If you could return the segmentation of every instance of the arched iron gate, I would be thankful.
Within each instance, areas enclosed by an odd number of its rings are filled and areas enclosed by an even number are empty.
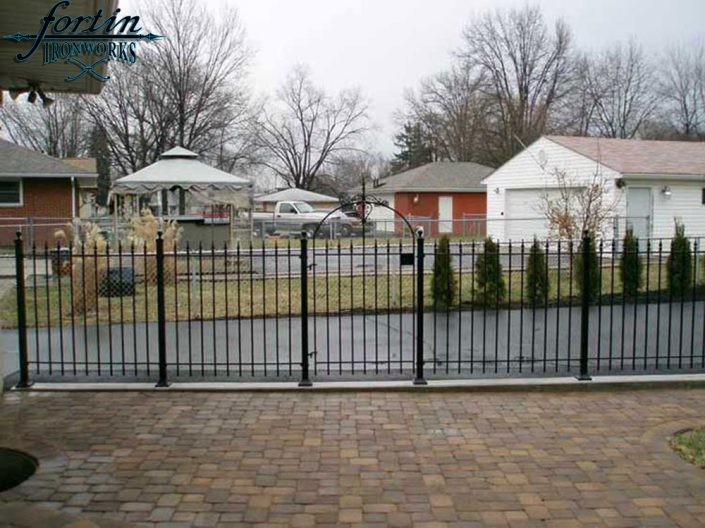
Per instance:
[[[311,383],[311,377],[321,379],[345,379],[361,375],[381,379],[407,379],[414,374],[417,383],[423,383],[422,370],[424,264],[423,231],[416,232],[405,216],[384,201],[364,195],[331,211],[318,223],[310,241],[304,238],[301,243],[307,248],[301,252],[306,261],[302,263],[307,276],[305,305],[302,311],[302,352],[303,386]],[[360,240],[318,240],[318,234],[335,232],[335,223],[342,210],[352,203],[360,213]],[[397,220],[394,233],[402,236],[381,240],[376,237],[368,243],[366,236],[370,212],[373,207],[383,208],[392,212]]]

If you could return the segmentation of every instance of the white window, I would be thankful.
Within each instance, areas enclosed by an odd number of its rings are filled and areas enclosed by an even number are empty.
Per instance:
[[[23,205],[22,181],[18,179],[19,180],[0,180],[0,206],[19,206]]]

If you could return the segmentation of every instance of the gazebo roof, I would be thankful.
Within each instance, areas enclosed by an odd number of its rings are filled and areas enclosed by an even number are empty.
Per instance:
[[[217,169],[199,161],[197,154],[181,147],[176,147],[161,155],[160,160],[136,172],[118,179],[114,183],[114,192],[118,194],[136,194],[142,191],[146,193],[172,187],[177,185],[185,189],[204,186],[220,189],[240,190],[251,186],[252,182]]]
[[[197,154],[182,147],[177,146],[162,154],[161,157],[162,159],[183,158],[198,158],[198,154]]]
[[[249,204],[249,197],[252,184],[249,180],[233,175],[210,166],[200,161],[198,154],[181,147],[176,147],[160,155],[160,160],[134,173],[116,180],[112,187],[112,193],[119,195],[133,195],[148,194],[175,187],[180,187],[202,198],[208,197],[209,202],[236,204],[243,207],[246,200]]]

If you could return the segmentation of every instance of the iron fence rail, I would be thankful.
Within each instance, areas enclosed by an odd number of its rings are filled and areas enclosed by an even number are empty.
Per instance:
[[[453,273],[445,275],[453,295],[452,303],[439,302],[435,265],[441,249],[437,241],[371,240],[363,245],[339,241],[301,239],[276,242],[270,249],[244,244],[203,247],[166,247],[162,238],[142,244],[25,247],[20,236],[15,241],[16,291],[3,299],[3,319],[18,336],[21,387],[34,380],[154,379],[161,387],[174,380],[298,380],[304,385],[323,379],[412,379],[421,384],[428,378],[553,375],[574,375],[587,380],[591,374],[705,371],[705,268],[701,241],[694,238],[680,256],[665,239],[639,242],[637,255],[643,277],[636,293],[625,290],[622,269],[626,248],[618,241],[539,242],[542,256],[540,272],[550,285],[539,294],[530,294],[530,243],[499,243],[495,252],[485,251],[484,242],[453,242],[447,246]],[[500,292],[481,274],[490,263],[503,284]],[[687,276],[677,290],[671,286],[676,261]]]

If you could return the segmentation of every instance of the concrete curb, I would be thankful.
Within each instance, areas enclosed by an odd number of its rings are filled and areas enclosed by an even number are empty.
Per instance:
[[[426,386],[414,386],[411,381],[364,381],[342,382],[314,382],[313,387],[303,388],[298,386],[298,382],[175,382],[166,388],[156,388],[154,383],[137,382],[113,383],[36,383],[27,389],[12,389],[13,392],[102,392],[116,391],[159,392],[343,392],[399,391],[420,392],[454,391],[463,392],[524,391],[585,391],[622,389],[627,390],[665,388],[686,388],[705,387],[705,374],[675,374],[671,375],[598,376],[589,381],[580,381],[573,377],[545,378],[517,378],[454,380],[429,380]]]

